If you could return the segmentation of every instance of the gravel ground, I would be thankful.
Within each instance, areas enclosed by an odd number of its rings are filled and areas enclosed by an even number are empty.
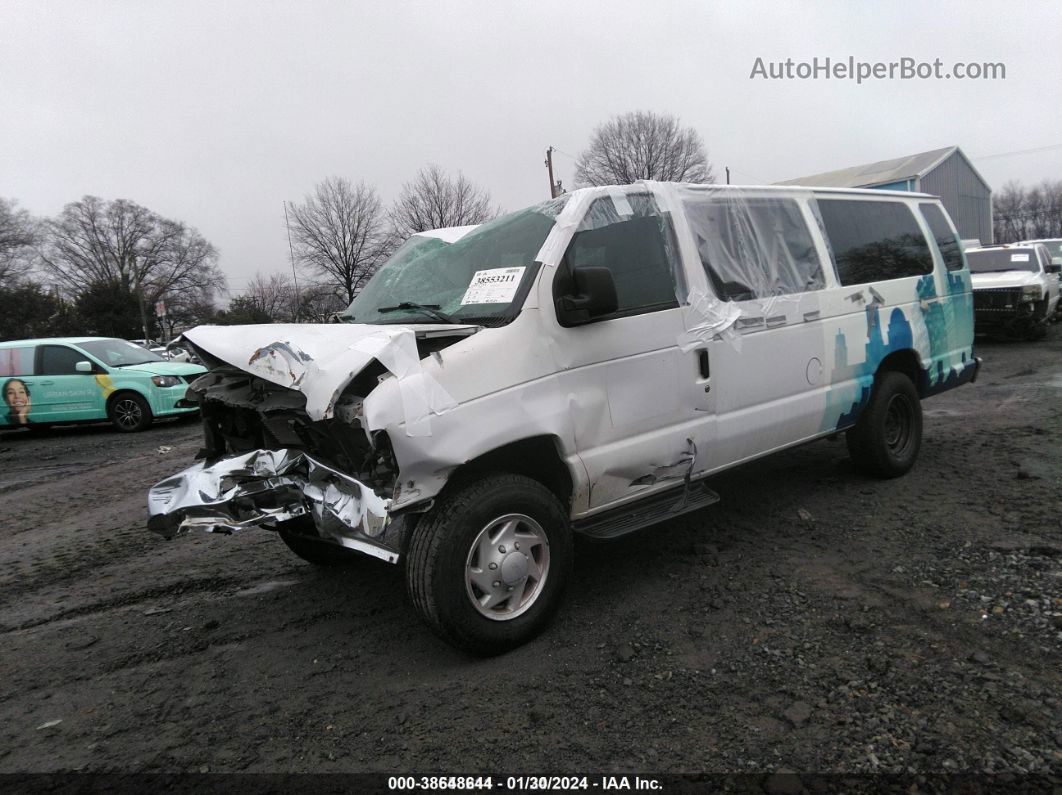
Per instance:
[[[352,570],[318,570],[296,558],[268,531],[162,540],[144,530],[146,488],[189,463],[199,445],[197,423],[160,423],[142,435],[119,435],[102,426],[0,434],[0,499],[12,522],[0,538],[0,630],[3,634],[0,771],[142,771],[564,773],[589,771],[826,772],[1062,771],[1060,656],[1062,642],[1062,325],[1040,343],[979,343],[985,365],[978,383],[927,401],[922,455],[913,473],[893,481],[868,480],[852,472],[842,440],[817,442],[714,478],[722,503],[609,545],[580,545],[570,596],[555,625],[532,644],[497,659],[471,659],[441,643],[422,626],[405,599],[400,570],[371,560]]]

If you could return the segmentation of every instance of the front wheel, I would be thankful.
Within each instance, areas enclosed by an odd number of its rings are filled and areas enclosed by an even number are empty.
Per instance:
[[[918,394],[914,385],[906,375],[892,370],[878,375],[870,402],[855,426],[846,432],[846,440],[849,452],[857,468],[871,475],[884,478],[898,477],[909,471],[914,464],[920,447],[922,432],[922,413]]]
[[[415,607],[433,631],[448,642],[471,653],[486,655],[500,653],[525,643],[541,631],[559,608],[572,566],[572,539],[567,515],[557,497],[537,481],[520,475],[496,474],[479,477],[442,496],[412,531],[406,563],[407,590]]]
[[[143,430],[150,426],[153,420],[153,416],[150,407],[145,399],[136,393],[127,392],[119,394],[112,399],[108,407],[108,415],[111,422],[121,432],[134,432]]]

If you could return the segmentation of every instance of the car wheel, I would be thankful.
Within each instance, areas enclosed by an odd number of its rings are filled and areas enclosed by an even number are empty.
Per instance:
[[[903,475],[913,467],[920,447],[922,432],[922,413],[918,393],[908,376],[898,372],[888,371],[879,374],[869,403],[856,425],[846,432],[846,440],[850,455],[858,468],[865,473],[882,478],[893,478]]]
[[[138,394],[130,392],[124,392],[117,395],[112,399],[108,407],[108,415],[111,422],[121,432],[135,432],[143,430],[150,426],[153,420],[153,416],[146,400]]]
[[[359,564],[366,560],[366,556],[355,551],[321,539],[310,517],[301,517],[279,523],[277,529],[278,535],[291,551],[301,559],[317,566],[326,567],[347,567]]]
[[[1038,341],[1046,337],[1048,330],[1046,322],[1035,322],[1030,325],[1026,333],[1026,339],[1030,341]]]
[[[555,495],[538,482],[524,476],[509,474],[490,474],[468,481],[442,496],[412,531],[406,562],[407,590],[415,607],[433,631],[448,642],[473,654],[498,654],[527,642],[546,626],[560,606],[572,566],[572,538],[567,514]]]

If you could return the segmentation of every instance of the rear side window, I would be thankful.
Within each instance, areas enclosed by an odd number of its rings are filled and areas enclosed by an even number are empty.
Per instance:
[[[921,275],[932,272],[932,260],[927,243],[910,208],[903,202],[819,199],[818,206],[825,230],[832,249],[840,283],[846,286]]]
[[[935,204],[923,203],[919,205],[923,215],[932,233],[945,265],[947,269],[952,271],[962,269],[963,261],[960,242],[948,223],[941,208]]]
[[[75,366],[78,361],[88,361],[88,357],[82,353],[66,346],[46,345],[42,347],[41,362],[41,375],[74,375],[78,374]]]
[[[688,198],[684,203],[685,212],[696,242],[702,264],[718,298],[729,301],[741,301],[822,289],[825,283],[821,263],[798,203],[794,199],[754,198],[747,199],[737,196]]]
[[[30,346],[0,349],[0,377],[27,375],[33,375],[33,362],[34,348]]]
[[[580,267],[606,267],[611,271],[617,292],[618,306],[617,314],[633,314],[677,307],[675,276],[677,269],[674,257],[675,249],[670,221],[658,212],[652,197],[647,194],[634,194],[619,198],[603,197],[594,201],[573,238],[565,257],[565,269],[555,283],[555,290],[560,294],[571,288],[571,270]]]

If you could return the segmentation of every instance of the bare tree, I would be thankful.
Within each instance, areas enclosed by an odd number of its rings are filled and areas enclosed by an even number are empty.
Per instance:
[[[58,217],[47,222],[44,229],[41,257],[43,263],[64,292],[79,294],[95,285],[112,283],[131,293],[140,288],[145,302],[151,302],[172,291],[188,289],[223,288],[226,281],[217,266],[217,250],[195,230],[178,221],[167,219],[133,202],[125,200],[106,201],[94,196],[85,196],[82,200],[66,205]]]
[[[27,274],[32,266],[32,248],[38,240],[38,224],[26,210],[17,208],[16,202],[0,198],[0,285],[11,284]]]
[[[500,210],[492,205],[490,194],[487,190],[477,187],[459,172],[456,178],[449,177],[438,165],[430,164],[420,170],[412,182],[405,183],[390,212],[391,223],[397,239],[401,241],[414,233],[438,228],[478,224],[497,216]]]
[[[349,301],[373,274],[386,256],[388,245],[385,214],[375,188],[360,182],[355,185],[344,179],[333,177],[318,184],[313,194],[306,197],[303,203],[289,205],[291,230],[299,262],[320,276],[339,285]]]
[[[332,315],[346,308],[349,302],[345,299],[345,295],[340,295],[333,284],[308,284],[304,285],[300,283],[299,298],[299,317],[305,321],[319,323],[328,322]]]
[[[282,273],[274,273],[267,277],[259,273],[249,282],[244,297],[249,306],[269,317],[274,322],[291,322],[295,320],[298,302],[292,278]]]
[[[641,179],[702,183],[711,183],[715,181],[701,137],[692,127],[683,128],[676,116],[637,111],[616,116],[594,129],[589,147],[581,153],[576,165],[576,183],[583,186],[629,184]]]
[[[994,194],[992,199],[994,239],[1001,244],[1027,239],[1062,237],[1062,181],[1045,180],[1038,185],[1028,189],[1013,180],[1007,182],[1002,189]]]

